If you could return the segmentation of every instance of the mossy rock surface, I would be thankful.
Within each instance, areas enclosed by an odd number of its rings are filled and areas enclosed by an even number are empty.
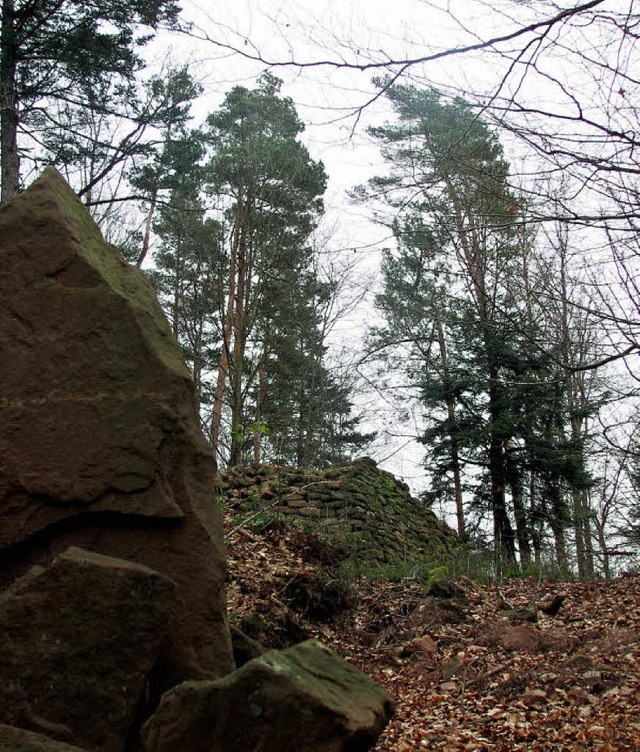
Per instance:
[[[95,752],[119,752],[123,750],[138,708],[143,699],[149,675],[159,656],[168,621],[175,604],[176,587],[169,579],[139,564],[100,555],[77,548],[70,548],[47,569],[36,568],[0,595],[0,717],[2,723],[52,735]]]
[[[100,554],[143,564],[166,575],[178,585],[175,610],[167,626],[162,665],[168,684],[188,678],[215,678],[232,670],[233,659],[224,601],[225,568],[221,517],[214,503],[216,480],[209,450],[199,424],[192,378],[149,280],[139,269],[126,264],[115,247],[106,242],[83,204],[57,172],[49,167],[35,183],[0,209],[0,560],[0,592],[35,564],[48,565],[62,552],[74,544]]]
[[[207,749],[227,752],[303,750],[307,752],[345,752],[371,749],[394,710],[394,701],[386,691],[321,643],[310,640],[283,651],[270,651],[246,664],[237,671],[217,681],[183,683],[164,695],[156,713],[144,727],[143,733],[146,752],[202,752]]]
[[[82,748],[54,740],[45,735],[25,730],[21,728],[0,724],[0,752],[87,752],[85,748]]]
[[[389,473],[378,468],[373,460],[364,458],[320,471],[305,472],[299,468],[263,465],[234,468],[221,479],[227,502],[233,507],[248,511],[257,504],[267,514],[274,511],[318,534],[344,543],[349,549],[351,559],[366,563],[430,557],[439,560],[454,555],[463,545],[454,531],[439,520],[429,508],[412,496],[407,485]]]

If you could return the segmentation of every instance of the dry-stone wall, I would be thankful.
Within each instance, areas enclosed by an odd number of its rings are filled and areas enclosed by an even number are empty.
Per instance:
[[[431,510],[411,495],[408,486],[389,473],[378,468],[373,460],[365,458],[353,462],[329,468],[323,471],[312,471],[269,465],[253,465],[234,468],[223,478],[223,489],[229,503],[244,510],[285,515],[316,532],[347,543],[354,557],[366,562],[387,562],[424,556],[445,556],[454,552],[462,544],[453,530],[437,519]]]

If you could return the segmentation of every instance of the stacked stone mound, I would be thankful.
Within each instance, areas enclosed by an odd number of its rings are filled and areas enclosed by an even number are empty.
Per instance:
[[[259,508],[270,514],[283,514],[317,533],[345,543],[353,558],[372,563],[390,562],[423,557],[445,558],[460,550],[461,541],[455,532],[439,520],[427,506],[412,496],[407,485],[389,473],[378,468],[373,460],[365,458],[319,471],[308,471],[297,468],[257,465],[234,468],[222,479],[222,490],[227,501],[233,506],[248,509]]]
[[[150,283],[105,242],[89,214],[58,173],[49,169],[31,188],[0,211],[0,752],[137,752],[145,747],[139,730],[152,716],[165,690],[188,685],[235,687],[234,660],[224,598],[225,565],[221,522],[216,501],[217,482],[208,448],[200,431],[192,381]],[[336,729],[337,749],[349,749],[349,739],[362,733],[373,739],[387,720],[392,702],[382,690],[367,690],[373,712]],[[194,722],[197,739],[186,738],[171,749],[212,749],[222,700],[213,707],[198,706],[198,723],[210,728],[210,740]],[[220,752],[239,748],[233,739],[244,737],[250,712],[238,715],[239,728],[226,709],[227,739],[214,741]],[[252,707],[248,688],[240,682],[230,697]],[[265,752],[280,752],[277,736],[267,733],[260,747]],[[308,728],[300,718],[297,749],[304,751]],[[317,693],[314,714],[322,718],[330,713]],[[299,686],[292,679],[284,693],[290,704]],[[153,722],[154,739],[163,738],[161,716]]]

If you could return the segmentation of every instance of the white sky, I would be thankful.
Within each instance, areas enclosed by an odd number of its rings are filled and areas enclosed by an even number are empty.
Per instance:
[[[493,0],[315,0],[182,0],[183,17],[195,24],[195,33],[229,45],[230,49],[191,38],[163,38],[153,47],[159,58],[171,47],[174,61],[190,60],[206,89],[195,110],[197,122],[219,107],[228,89],[239,84],[251,87],[267,66],[233,53],[233,48],[271,60],[306,62],[321,60],[370,62],[419,57],[506,33],[539,16],[553,14],[552,6],[571,7],[578,2],[549,3],[545,0]],[[345,195],[348,190],[385,170],[381,157],[366,135],[366,125],[382,123],[391,114],[383,99],[366,107],[359,119],[353,115],[357,107],[368,102],[376,91],[370,80],[376,71],[361,72],[322,66],[300,70],[288,66],[269,69],[284,81],[283,94],[290,96],[307,128],[304,138],[313,158],[323,160],[330,179],[325,201],[327,212],[326,226],[336,227],[329,244],[362,261],[360,278],[368,285],[370,273],[378,267],[380,248],[390,243],[388,231],[371,223],[368,208],[351,204]],[[492,65],[467,55],[434,62],[412,69],[413,80],[428,81],[445,90],[487,91],[499,81],[507,63],[496,55]],[[372,455],[378,461],[393,455],[381,465],[406,479],[416,493],[426,487],[424,470],[419,466],[420,449],[406,438],[383,441]],[[364,319],[371,318],[370,307],[343,323],[338,333],[339,344],[354,352],[361,344]],[[390,423],[383,396],[370,393],[363,398],[380,413],[377,429]],[[410,412],[400,433],[415,434],[418,425]],[[528,92],[533,102],[542,93],[533,85]],[[624,5],[623,0],[609,0],[607,7]]]

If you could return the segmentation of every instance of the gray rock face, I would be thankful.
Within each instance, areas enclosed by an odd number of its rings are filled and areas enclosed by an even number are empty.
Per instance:
[[[215,483],[211,459],[199,427],[191,379],[152,288],[144,275],[123,262],[115,249],[106,243],[82,204],[55,170],[49,169],[29,189],[0,210],[0,590],[34,564],[46,565],[70,544],[143,564],[168,576],[177,584],[177,603],[168,624],[165,655],[166,685],[190,678],[217,678],[232,670],[233,662],[223,591],[225,569],[221,523],[215,501]]]
[[[308,641],[283,651],[270,651],[246,664],[236,672],[220,680],[182,683],[165,694],[156,713],[142,729],[146,752],[245,752],[258,749],[262,752],[363,752],[371,748],[392,714],[394,703],[386,691],[317,641]]]
[[[122,752],[146,686],[147,677],[158,657],[166,624],[175,601],[175,585],[166,578],[140,565],[71,547],[46,570],[36,569],[14,583],[0,598],[0,722],[43,733],[55,739],[106,752]]]

